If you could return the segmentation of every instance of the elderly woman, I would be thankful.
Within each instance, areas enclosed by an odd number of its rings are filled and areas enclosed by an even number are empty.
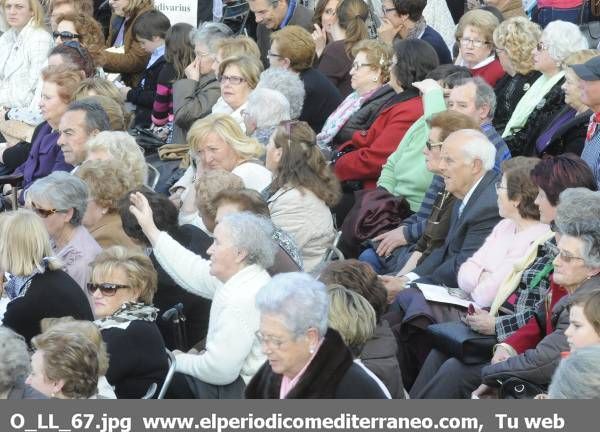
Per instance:
[[[246,134],[254,138],[263,145],[267,145],[271,136],[278,125],[282,122],[290,120],[290,104],[287,98],[283,94],[278,91],[265,88],[256,88],[249,96],[247,106],[242,114],[244,121]]]
[[[96,345],[82,335],[71,333],[66,333],[50,330],[32,338],[32,344],[35,350],[31,358],[31,372],[27,378],[26,383],[47,397],[61,399],[89,399],[96,395],[99,376],[99,357]]]
[[[273,172],[273,181],[269,188],[267,201],[273,222],[294,237],[301,250],[306,271],[311,271],[323,260],[326,250],[331,246],[335,233],[332,215],[330,209],[337,204],[341,195],[341,189],[338,181],[329,168],[324,158],[316,145],[315,134],[307,123],[294,121],[281,123],[273,134],[267,147],[266,167]]]
[[[389,79],[392,56],[392,50],[384,43],[373,40],[364,40],[354,45],[352,52],[354,59],[350,70],[351,84],[353,90],[327,119],[323,127],[317,136],[317,142],[320,148],[324,149],[334,147],[352,138],[352,134],[358,130],[367,130],[373,122],[383,104],[394,92],[391,86],[385,85]]]
[[[394,39],[420,39],[429,43],[435,50],[440,64],[444,64],[451,63],[451,57],[449,49],[441,35],[433,28],[427,24],[423,12],[428,2],[425,0],[383,0],[381,4],[383,15],[382,23],[378,30],[380,39],[392,46]]]
[[[257,292],[271,279],[265,269],[272,265],[276,247],[271,238],[273,229],[271,224],[263,218],[246,213],[232,214],[224,217],[214,229],[214,242],[207,252],[210,257],[209,261],[184,248],[166,233],[159,230],[154,223],[151,209],[145,197],[138,193],[131,195],[132,205],[130,209],[151,244],[157,261],[178,284],[190,292],[212,300],[205,350],[197,354],[176,352],[176,368],[184,377],[190,394],[198,398],[241,398],[245,386],[256,372],[264,360],[259,341],[254,338],[259,326],[259,313],[254,305]]]
[[[392,398],[399,399],[405,398],[404,387],[402,381],[402,376],[396,355],[398,347],[395,337],[386,320],[382,319],[382,315],[386,312],[388,306],[386,290],[382,282],[368,264],[351,259],[342,261],[333,261],[324,268],[319,276],[319,280],[328,285],[339,284],[365,298],[372,307],[375,313],[375,327],[373,333],[366,341],[358,355],[363,364],[377,375],[386,386],[390,393]]]
[[[193,30],[190,36],[195,52],[195,60],[184,69],[186,77],[173,82],[173,104],[174,120],[173,143],[186,143],[186,136],[193,122],[208,115],[221,94],[220,87],[212,68],[215,51],[215,45],[219,40],[232,36],[232,31],[224,23],[203,22],[197,30]]]
[[[539,41],[541,34],[541,30],[537,24],[533,23],[524,17],[514,17],[500,23],[493,33],[493,38],[496,54],[506,74],[495,85],[496,101],[496,109],[494,113],[493,124],[497,130],[503,131],[518,102],[540,76],[540,72],[534,69],[534,62],[531,53]]]
[[[231,116],[244,131],[245,127],[243,120],[242,112],[247,106],[248,98],[251,92],[256,86],[263,68],[259,59],[251,56],[244,55],[225,58],[219,65],[218,79],[220,83],[221,91],[221,96],[212,107],[212,114],[226,114]]]
[[[315,56],[315,44],[310,33],[300,26],[294,25],[289,25],[271,34],[271,46],[268,55],[271,68],[283,68],[298,74],[304,85],[305,91],[305,98],[301,114],[299,119],[308,123],[314,131],[321,131],[325,121],[341,102],[342,98],[336,87],[319,71],[313,67],[313,60]]]
[[[498,19],[490,12],[479,9],[474,9],[464,14],[460,20],[455,33],[457,42],[459,45],[459,55],[455,63],[459,65],[466,66],[474,76],[480,76],[493,87],[504,74],[503,68],[500,62],[496,57],[493,48],[493,32],[498,27],[499,23]]]
[[[56,44],[63,44],[70,41],[75,41],[88,50],[92,57],[93,63],[97,68],[101,68],[104,63],[104,50],[105,46],[104,39],[104,35],[100,24],[91,16],[80,12],[78,13],[73,12],[59,15],[56,19],[56,29],[53,34]]]
[[[576,25],[562,21],[555,21],[548,25],[544,30],[537,46],[532,52],[534,60],[534,68],[542,74],[524,95],[516,106],[508,122],[502,135],[513,156],[535,154],[533,146],[543,129],[564,106],[564,93],[561,87],[564,81],[565,72],[561,69],[561,65],[567,57],[577,51],[588,48],[588,42]]]
[[[9,299],[3,319],[3,324],[23,336],[28,342],[34,336],[40,333],[40,320],[47,317],[73,316],[77,319],[92,320],[93,316],[87,297],[78,285],[68,274],[61,270],[62,264],[52,254],[49,236],[42,220],[30,210],[21,210],[0,214],[0,268],[5,272],[4,293]]]
[[[277,91],[284,95],[289,102],[290,116],[291,120],[297,120],[301,115],[304,103],[305,93],[304,84],[298,75],[292,71],[281,68],[269,68],[261,73],[257,89],[264,88]]]
[[[116,131],[104,131],[87,141],[88,161],[120,161],[128,168],[128,175],[134,186],[140,186],[146,183],[148,174],[148,168],[144,158],[143,152],[132,136],[124,132]]]
[[[0,94],[0,107],[27,108],[32,100],[36,89],[42,67],[53,44],[52,37],[44,27],[44,11],[38,0],[4,0],[1,4],[9,29],[0,36]]]
[[[104,54],[104,68],[105,72],[121,74],[121,79],[128,87],[135,88],[148,62],[150,56],[136,40],[133,29],[137,19],[144,13],[153,9],[153,0],[118,0],[110,3],[113,13],[110,26],[109,35],[106,42],[108,48]]]
[[[565,71],[565,80],[562,87],[565,97],[565,104],[540,134],[535,143],[535,153],[539,155],[554,155],[566,153],[581,155],[586,139],[588,124],[593,111],[581,101],[581,91],[579,87],[580,79],[570,66],[583,63],[599,55],[598,50],[581,50],[570,55],[565,61],[563,67]]]
[[[51,239],[53,254],[63,262],[65,272],[71,276],[85,292],[90,275],[89,264],[102,249],[82,224],[82,220],[88,204],[88,187],[81,179],[66,172],[55,172],[44,178],[36,181],[28,191],[26,200],[29,204],[31,209],[42,218]]]
[[[0,366],[0,399],[41,399],[46,398],[42,394],[26,385],[25,381],[29,371],[30,362],[27,344],[23,338],[8,328],[4,327],[0,327]]]
[[[108,382],[114,387],[117,398],[140,399],[155,382],[160,388],[167,372],[168,362],[163,339],[155,322],[158,310],[151,305],[157,286],[157,276],[151,261],[144,253],[118,246],[107,249],[97,256],[92,265],[92,275],[88,290],[93,299],[97,325],[106,344],[110,362],[106,375]]]
[[[328,314],[329,304],[326,287],[305,273],[286,273],[275,277],[258,292],[256,304],[260,314],[260,328],[256,335],[268,360],[256,374],[248,385],[245,394],[248,399],[284,399],[317,398],[339,399],[350,398],[364,398],[384,399],[385,395],[377,384],[363,368],[354,362],[352,352],[344,343],[338,332],[328,327]]]
[[[88,229],[90,234],[103,249],[113,246],[124,246],[130,248],[136,248],[135,244],[123,231],[121,220],[118,213],[118,201],[130,190],[135,186],[125,165],[119,161],[113,160],[104,161],[98,160],[96,161],[87,161],[77,170],[76,175],[87,184],[89,195],[87,207],[82,220],[83,226]]]
[[[438,66],[437,55],[431,46],[420,39],[396,40],[392,64],[390,85],[394,90],[395,94],[390,97],[381,108],[376,120],[367,131],[355,132],[350,140],[340,146],[335,157],[335,172],[338,178],[344,183],[347,192],[359,189],[371,189],[375,187],[383,165],[389,156],[397,149],[400,142],[410,127],[423,113],[422,101],[418,90],[411,84],[424,79],[427,74]]]

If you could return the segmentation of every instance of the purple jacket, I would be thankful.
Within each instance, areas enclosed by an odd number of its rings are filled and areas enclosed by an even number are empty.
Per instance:
[[[46,122],[40,128],[32,143],[28,158],[21,166],[17,167],[14,173],[17,174],[22,173],[24,176],[23,189],[25,190],[36,180],[46,176],[55,171],[71,171],[74,167],[65,162],[63,152],[57,144],[58,133],[52,130],[51,126]]]

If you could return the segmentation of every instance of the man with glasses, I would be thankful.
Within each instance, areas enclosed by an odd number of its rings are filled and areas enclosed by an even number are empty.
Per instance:
[[[248,0],[249,8],[254,13],[257,26],[257,43],[260,49],[261,55],[261,60],[266,69],[269,65],[267,54],[271,44],[270,36],[271,32],[285,27],[288,25],[297,25],[302,27],[311,33],[313,30],[313,11],[299,4],[299,0]]]

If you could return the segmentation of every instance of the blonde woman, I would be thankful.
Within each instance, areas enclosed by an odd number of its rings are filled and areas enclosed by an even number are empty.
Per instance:
[[[5,272],[4,293],[9,300],[3,320],[3,324],[21,335],[29,342],[31,338],[40,333],[40,321],[44,318],[69,316],[83,320],[93,320],[93,314],[86,296],[77,283],[68,274],[61,270],[62,265],[60,261],[53,257],[48,233],[41,219],[32,211],[23,209],[0,214],[0,268]]]

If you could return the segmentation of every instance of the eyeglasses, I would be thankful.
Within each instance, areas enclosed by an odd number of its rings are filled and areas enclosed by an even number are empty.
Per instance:
[[[324,15],[335,16],[336,14],[336,9],[332,8],[326,8],[323,13]]]
[[[84,61],[87,61],[88,56],[85,55],[83,51],[82,47],[78,41],[71,40],[63,43],[63,46],[66,46],[70,48],[76,49],[77,52]]]
[[[353,62],[351,68],[351,70],[356,71],[362,67],[367,66],[373,66],[373,64],[365,63]]]
[[[507,189],[507,187],[502,185],[501,181],[498,181],[494,184],[496,192],[501,189]]]
[[[131,288],[127,285],[123,285],[108,283],[102,283],[98,284],[88,283],[87,288],[88,292],[92,295],[98,290],[100,290],[101,294],[107,297],[114,296],[118,289]]]
[[[264,335],[259,331],[255,331],[255,335],[260,344],[270,346],[276,349],[280,349],[286,342],[289,342],[289,340],[282,340],[277,338],[269,337]]]
[[[487,41],[477,40],[466,38],[460,38],[459,40],[461,45],[466,47],[471,46],[475,48],[480,48],[483,46],[488,44],[488,42]]]
[[[62,41],[66,40],[79,39],[81,35],[74,33],[73,33],[66,31],[59,32],[55,30],[52,34],[54,39],[60,37]]]
[[[429,139],[427,139],[426,142],[426,146],[429,151],[431,151],[433,148],[440,147],[444,144],[441,142],[434,142]]]
[[[275,53],[270,50],[268,50],[267,55],[269,57],[283,58],[283,56],[279,54]]]
[[[541,42],[541,41],[537,43],[536,48],[539,51],[543,51],[548,49],[547,45],[543,42]]]
[[[233,85],[239,85],[247,80],[243,77],[237,76],[222,75],[217,79],[220,83],[224,84],[228,82],[232,84]]]
[[[557,250],[557,254],[555,259],[558,258],[565,263],[570,263],[574,260],[580,260],[584,261],[584,258],[571,255],[570,253],[563,250],[557,247],[556,250]]]
[[[506,49],[504,48],[495,47],[495,50],[496,54],[503,53],[501,52],[506,52]]]
[[[385,5],[382,4],[382,11],[383,15],[387,15],[385,14],[396,11],[396,9],[394,8],[385,8]]]
[[[48,218],[51,215],[57,213],[65,213],[69,210],[48,209],[44,209],[37,206],[36,204],[32,203],[32,210],[39,216],[44,219]]]

